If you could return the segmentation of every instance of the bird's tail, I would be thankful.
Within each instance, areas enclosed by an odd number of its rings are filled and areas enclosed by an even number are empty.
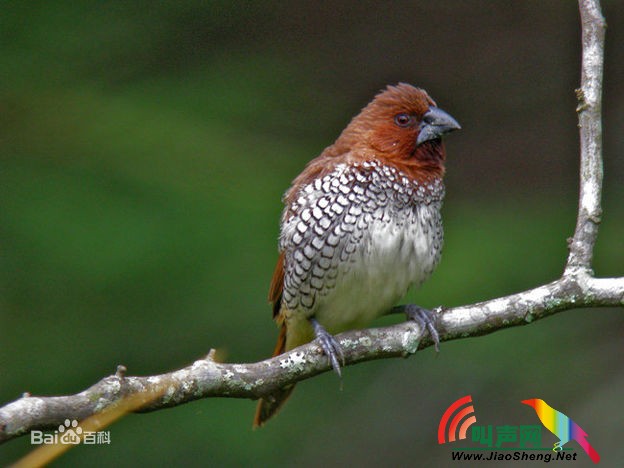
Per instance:
[[[587,454],[593,462],[594,463],[598,463],[600,459],[600,456],[594,448],[589,443],[586,439],[585,437],[580,437],[576,439],[579,444]]]
[[[283,388],[263,398],[259,399],[253,423],[253,427],[255,428],[263,426],[267,421],[279,411],[291,394],[295,386],[294,384]],[[286,325],[284,321],[281,326],[276,347],[273,353],[273,357],[285,352],[286,348]]]

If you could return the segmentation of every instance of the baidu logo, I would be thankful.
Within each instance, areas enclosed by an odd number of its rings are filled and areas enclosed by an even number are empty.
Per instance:
[[[52,433],[46,433],[36,430],[31,432],[31,444],[36,445],[52,445],[56,444],[65,445],[77,445],[81,443],[86,444],[110,444],[110,431],[105,431],[93,432],[85,431],[79,425],[77,420],[71,420],[67,419]]]

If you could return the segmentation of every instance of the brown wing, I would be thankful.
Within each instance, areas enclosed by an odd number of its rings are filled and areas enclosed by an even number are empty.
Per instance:
[[[277,317],[280,311],[284,280],[284,253],[281,252],[278,259],[271,282],[269,290],[268,299],[273,307],[273,318]]]

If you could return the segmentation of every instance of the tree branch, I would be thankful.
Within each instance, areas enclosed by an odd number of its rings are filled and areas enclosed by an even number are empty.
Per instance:
[[[604,44],[606,24],[601,12],[599,0],[579,0],[582,30],[582,56],[581,87],[576,90],[578,102],[577,110],[579,121],[581,162],[580,163],[580,193],[576,229],[573,237],[569,242],[569,255],[566,267],[566,273],[576,269],[591,269],[592,256],[602,212],[601,207],[601,199],[603,172],[602,157],[602,135],[601,108]]]
[[[256,363],[245,364],[217,363],[211,355],[177,371],[150,377],[125,376],[121,373],[107,377],[80,393],[71,396],[45,397],[24,396],[0,409],[0,443],[34,429],[55,428],[67,418],[81,420],[112,406],[129,396],[146,393],[156,395],[155,399],[142,405],[138,410],[142,412],[157,410],[208,397],[257,398],[269,394],[286,385],[310,378],[332,369],[330,364],[319,346],[313,342],[279,356]],[[561,311],[584,307],[624,306],[624,278],[597,279],[581,273],[565,276],[556,281],[524,292],[471,305],[448,309],[440,313],[438,328],[443,341],[483,335],[506,328],[526,324]],[[433,344],[429,338],[422,338],[423,332],[415,322],[407,322],[389,327],[346,332],[337,336],[344,352],[346,365],[384,358],[405,357]]]
[[[554,282],[512,295],[471,305],[439,310],[437,326],[443,341],[483,335],[509,327],[527,324],[558,312],[584,307],[624,306],[624,277],[599,279],[592,276],[591,261],[601,215],[600,201],[602,186],[601,125],[600,119],[602,71],[605,23],[597,0],[579,0],[583,35],[583,56],[581,88],[577,92],[579,103],[578,111],[581,140],[581,169],[579,207],[576,230],[569,244],[570,253],[563,276]],[[0,408],[0,443],[38,429],[56,428],[66,419],[83,420],[92,415],[101,413],[138,395],[149,395],[125,411],[153,411],[208,397],[257,398],[269,394],[282,387],[317,375],[330,370],[331,366],[319,347],[313,342],[271,359],[251,364],[216,363],[213,353],[185,368],[161,375],[145,377],[125,376],[125,369],[120,367],[115,375],[107,377],[84,391],[71,396],[37,397],[27,395]],[[370,360],[410,355],[432,344],[415,322],[408,322],[389,327],[346,332],[336,337],[344,350],[345,364],[350,365]]]

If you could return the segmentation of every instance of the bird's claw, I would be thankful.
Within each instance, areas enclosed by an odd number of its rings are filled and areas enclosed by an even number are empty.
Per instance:
[[[328,358],[335,372],[341,377],[341,369],[340,360],[344,366],[344,355],[341,347],[338,341],[315,319],[311,317],[310,321],[314,329],[315,335],[324,353]]]
[[[434,344],[436,352],[439,352],[439,345],[440,343],[439,334],[436,328],[436,316],[435,312],[421,307],[415,304],[405,304],[407,305],[398,306],[393,309],[393,312],[404,312],[408,320],[412,320],[419,324],[423,331],[427,330]]]

